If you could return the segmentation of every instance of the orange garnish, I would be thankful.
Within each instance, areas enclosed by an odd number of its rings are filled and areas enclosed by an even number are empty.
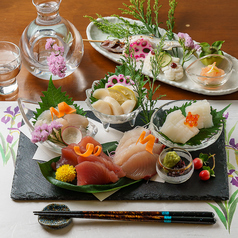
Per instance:
[[[194,114],[194,115],[190,112],[188,112],[188,114],[184,122],[184,124],[188,126],[192,127],[196,126],[195,127],[198,125],[198,120],[199,116],[198,114]]]
[[[85,153],[81,153],[80,148],[79,146],[74,146],[74,150],[77,155],[79,155],[83,157],[87,157],[91,155],[98,156],[99,156],[102,150],[102,147],[97,145],[98,146],[94,147],[94,144],[90,143],[87,143],[86,147],[86,151]]]
[[[51,115],[52,117],[52,122],[53,120],[53,114],[55,114],[58,118],[62,117],[66,114],[71,114],[77,111],[75,110],[77,109],[74,109],[71,107],[65,102],[62,102],[58,104],[58,111],[53,107],[50,108]]]
[[[146,131],[143,131],[140,136],[136,143],[136,145],[139,141],[142,145],[143,144],[147,143],[146,147],[146,151],[147,151],[152,154],[153,154],[153,148],[155,141],[155,136],[154,136],[151,134],[150,134],[146,137],[145,138]]]
[[[94,154],[92,155],[99,156],[102,150],[102,147],[97,145],[94,149]]]

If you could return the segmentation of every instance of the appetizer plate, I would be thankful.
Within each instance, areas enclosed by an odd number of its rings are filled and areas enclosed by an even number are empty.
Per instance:
[[[222,117],[224,108],[222,111],[216,113],[215,109],[212,108],[211,112],[213,119],[214,126],[210,128],[206,128],[200,129],[199,133],[184,144],[172,142],[170,139],[160,132],[160,129],[164,123],[167,116],[170,112],[179,109],[183,112],[186,106],[190,106],[193,101],[187,100],[176,100],[167,103],[162,106],[155,111],[151,118],[149,129],[152,131],[152,134],[159,138],[160,142],[169,147],[178,147],[190,151],[194,151],[203,149],[209,146],[215,142],[220,136],[222,132],[223,128],[223,124],[220,120],[220,115]]]
[[[205,95],[223,95],[230,94],[234,92],[238,91],[238,82],[237,78],[238,76],[237,72],[238,66],[238,60],[234,57],[228,54],[224,53],[233,63],[233,70],[230,78],[227,83],[218,88],[214,89],[207,89],[195,83],[186,76],[184,71],[184,76],[181,80],[177,81],[171,81],[165,78],[164,78],[162,74],[158,77],[158,80],[167,84],[189,91]],[[102,41],[108,39],[113,39],[113,38],[99,30],[95,24],[91,22],[86,29],[86,33],[89,40],[100,40]],[[90,42],[93,48],[106,57],[111,60],[115,62],[121,64],[120,60],[121,56],[120,54],[112,53],[100,47],[100,43],[96,42]],[[103,17],[113,23],[119,22],[118,18],[114,17]],[[184,69],[186,69],[192,62],[196,60],[195,56],[194,58],[184,64]],[[153,76],[149,70],[144,70],[143,73],[151,77]],[[141,22],[127,18],[124,19],[128,20],[133,23],[134,22],[141,24]],[[166,31],[160,27],[161,33]]]
[[[19,109],[23,118],[24,122],[27,126],[31,134],[34,129],[34,125],[32,119],[34,113],[39,106],[38,102],[36,102],[26,99],[22,98],[18,98],[18,103]],[[65,147],[65,146],[58,144],[52,142],[48,140],[44,141],[46,142],[38,142],[46,148],[58,154],[61,154],[61,149]],[[91,122],[90,121],[86,132],[87,137],[88,136],[92,136],[93,137],[97,134],[98,130],[98,128]]]

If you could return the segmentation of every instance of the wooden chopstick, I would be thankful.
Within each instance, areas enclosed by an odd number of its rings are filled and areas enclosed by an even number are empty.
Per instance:
[[[196,213],[200,216],[195,215],[191,216],[187,211],[184,215],[178,215],[182,212],[178,212],[176,216],[167,215],[165,216],[157,214],[158,212],[145,212],[141,212],[109,211],[72,211],[33,211],[34,215],[38,215],[46,217],[56,217],[79,218],[96,219],[115,220],[131,221],[152,222],[175,223],[199,224],[215,224],[216,221],[213,213],[204,212],[206,216],[201,216],[203,212]],[[193,211],[191,214],[195,214]],[[208,216],[209,213],[211,216]]]
[[[165,216],[188,216],[193,217],[191,216],[202,217],[213,217],[216,215],[212,212],[200,211],[60,211],[61,212],[67,214],[67,213],[74,214],[103,214],[122,215],[143,215],[156,216],[160,215]],[[32,213],[44,213],[59,212],[59,211],[35,211]]]

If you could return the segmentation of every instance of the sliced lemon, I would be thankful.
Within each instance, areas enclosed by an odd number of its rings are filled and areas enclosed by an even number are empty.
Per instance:
[[[109,95],[109,96],[115,99],[120,105],[124,103],[127,99],[127,98],[121,91],[116,89],[113,87],[109,88],[108,87]]]
[[[132,90],[127,87],[126,87],[122,85],[116,85],[111,88],[108,89],[111,90],[109,89],[114,90],[116,90],[121,93],[125,96],[126,100],[133,100],[137,101],[135,94]]]
[[[161,67],[164,67],[170,64],[172,60],[172,59],[171,55],[167,53],[161,52],[158,57],[161,58],[162,56],[161,63]]]

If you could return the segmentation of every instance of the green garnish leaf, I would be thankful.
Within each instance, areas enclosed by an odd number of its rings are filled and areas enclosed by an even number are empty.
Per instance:
[[[77,110],[76,113],[85,116],[86,114],[86,112],[76,104],[74,104],[74,102],[67,94],[66,96],[66,92],[62,92],[60,86],[58,89],[54,86],[52,78],[52,76],[49,81],[48,87],[47,91],[43,91],[44,97],[42,95],[41,100],[43,101],[39,102],[39,104],[40,108],[37,108],[35,113],[34,114],[34,120],[38,120],[37,119],[40,115],[42,113],[45,111],[50,109],[50,107],[53,107],[56,108],[60,102],[65,102],[69,105],[73,105],[76,109]]]
[[[74,191],[78,192],[91,193],[106,192],[116,190],[121,188],[126,187],[144,180],[133,180],[126,177],[121,178],[115,183],[108,184],[102,185],[88,185],[78,186],[74,184],[60,181],[55,179],[55,172],[52,168],[51,166],[52,162],[57,162],[60,158],[61,157],[57,157],[47,162],[42,163],[38,163],[41,171],[43,175],[50,183],[54,185],[65,189]],[[102,145],[104,153],[108,154],[116,149],[118,142],[114,141],[115,142],[111,142],[103,144]]]

